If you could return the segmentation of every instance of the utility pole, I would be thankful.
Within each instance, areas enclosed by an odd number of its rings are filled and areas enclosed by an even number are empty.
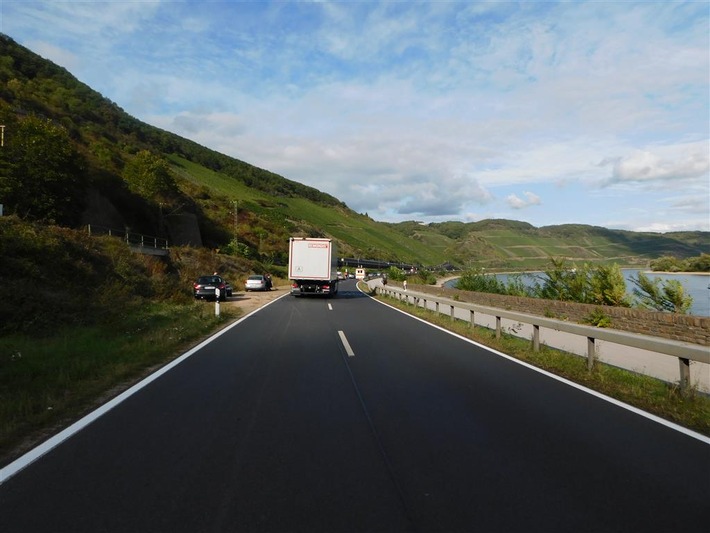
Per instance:
[[[4,147],[4,133],[5,125],[0,125],[0,147]],[[0,216],[3,216],[4,207],[3,204],[0,204]],[[4,168],[4,163],[3,166]]]
[[[239,202],[236,200],[234,200],[234,247],[236,252],[239,248]]]

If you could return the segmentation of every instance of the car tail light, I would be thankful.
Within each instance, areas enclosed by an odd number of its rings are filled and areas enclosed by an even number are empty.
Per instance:
[[[198,289],[202,286],[200,284],[196,283],[193,284],[194,289]]]
[[[298,288],[298,284],[294,282],[295,283],[292,283],[291,287],[294,288]]]

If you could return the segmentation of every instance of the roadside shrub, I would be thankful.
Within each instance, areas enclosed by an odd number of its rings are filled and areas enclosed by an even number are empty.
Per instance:
[[[435,285],[437,280],[436,276],[432,273],[428,271],[423,270],[419,270],[413,277],[412,275],[411,282],[413,283],[425,285]]]
[[[499,294],[506,294],[505,284],[494,276],[490,275],[485,275],[481,269],[474,269],[464,272],[462,276],[458,279],[456,287],[461,290],[465,290],[477,292],[483,292]]]
[[[108,236],[91,236],[81,231],[26,222],[14,216],[0,217],[0,278],[9,281],[0,285],[0,334],[31,332],[35,335],[49,336],[66,325],[90,325],[114,322],[153,302],[167,301],[182,305],[192,301],[192,283],[197,276],[218,271],[233,283],[236,291],[243,274],[252,267],[235,258],[217,254],[212,250],[189,248],[173,248],[169,257],[156,257],[132,252],[121,239]]]
[[[610,317],[604,313],[602,309],[597,308],[592,311],[587,316],[583,318],[583,322],[593,326],[602,328],[611,327],[612,322]]]
[[[642,307],[662,311],[686,314],[692,305],[693,298],[685,292],[683,285],[677,280],[668,280],[662,281],[659,277],[652,280],[641,271],[636,278],[631,278],[632,283],[636,286],[633,290],[634,295],[638,298],[638,305]]]
[[[403,281],[406,279],[406,275],[401,269],[394,267],[390,267],[386,272],[388,279],[396,281]]]

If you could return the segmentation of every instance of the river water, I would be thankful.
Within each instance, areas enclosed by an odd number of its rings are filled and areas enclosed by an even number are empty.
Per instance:
[[[640,271],[644,272],[650,279],[659,278],[663,280],[675,279],[681,283],[686,291],[693,299],[693,303],[688,314],[699,316],[710,316],[710,275],[704,274],[689,274],[657,273],[636,269],[622,269],[623,274],[626,281],[627,290],[631,295],[635,285],[629,280],[632,277],[636,278]],[[529,273],[521,274],[521,279],[523,283],[529,286],[533,286],[537,280],[535,276],[541,275],[540,272]],[[497,279],[507,283],[512,274],[496,274]],[[455,287],[457,280],[453,279],[444,284],[448,287]]]

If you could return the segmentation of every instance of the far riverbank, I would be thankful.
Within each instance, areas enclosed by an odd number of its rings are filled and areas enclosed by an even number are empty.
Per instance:
[[[710,316],[710,272],[667,272],[653,271],[646,269],[622,269],[627,285],[627,290],[630,294],[634,287],[629,278],[637,277],[639,272],[642,272],[651,278],[670,279],[677,279],[693,299],[693,304],[688,314],[699,316]],[[531,286],[534,282],[534,276],[543,273],[539,271],[534,272],[509,273],[490,273],[506,283],[509,276],[520,275],[524,283],[528,281]],[[444,277],[437,280],[436,286],[455,288],[455,282],[461,275]]]

